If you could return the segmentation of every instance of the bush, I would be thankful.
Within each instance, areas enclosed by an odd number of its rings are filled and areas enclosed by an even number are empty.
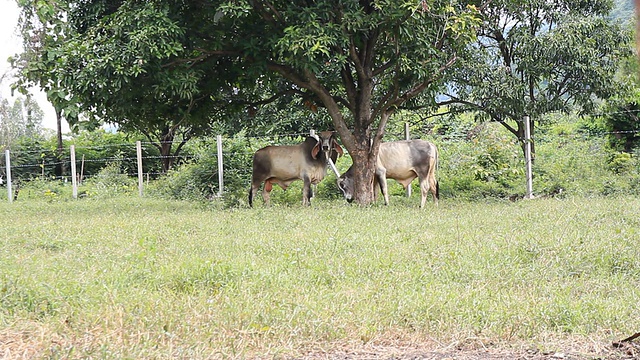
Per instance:
[[[97,175],[87,180],[85,186],[89,188],[82,193],[92,197],[112,197],[123,194],[135,193],[138,189],[136,179],[129,177],[126,173],[126,169],[123,173],[122,164],[118,161],[109,162],[104,168],[102,168]]]
[[[157,180],[150,189],[151,193],[160,196],[174,199],[199,201],[217,199],[219,191],[217,143],[215,138],[204,138],[191,143],[189,148],[193,155],[192,160],[179,166],[172,170],[165,176]],[[241,134],[233,138],[223,140],[224,192],[224,200],[227,206],[240,204],[240,194],[248,188],[248,180],[251,175],[251,162],[252,152],[247,138]]]
[[[68,199],[72,197],[72,188],[70,184],[60,180],[57,180],[53,177],[44,178],[40,177],[32,178],[28,180],[22,180],[17,183],[14,191],[18,190],[18,200],[31,199],[43,199],[49,202],[58,201],[62,199]]]
[[[609,166],[610,170],[617,174],[627,174],[631,172],[636,167],[635,160],[630,153],[622,152],[618,152],[613,154],[612,154],[611,158],[609,162]]]
[[[638,194],[638,163],[635,157],[623,152],[612,152],[608,147],[608,138],[601,136],[588,136],[584,134],[585,124],[575,123],[574,130],[565,132],[559,135],[554,133],[557,124],[541,130],[537,138],[537,158],[534,168],[534,189],[539,194],[556,194],[560,193],[587,196],[601,195]]]
[[[497,124],[487,124],[483,126],[478,126],[471,135],[469,140],[438,141],[434,141],[438,147],[440,156],[437,175],[440,186],[441,196],[446,197],[460,197],[471,200],[483,199],[488,197],[507,198],[523,195],[524,191],[524,163],[522,153],[516,139],[505,131]],[[417,183],[412,185],[419,192]]]

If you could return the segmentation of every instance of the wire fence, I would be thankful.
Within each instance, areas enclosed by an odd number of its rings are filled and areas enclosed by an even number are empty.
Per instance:
[[[118,169],[112,170],[129,177],[138,178],[139,191],[142,195],[145,184],[166,174],[166,164],[170,162],[175,170],[181,164],[198,161],[202,155],[187,151],[176,155],[160,155],[155,143],[138,141],[137,143],[122,143],[96,146],[74,145],[58,157],[55,150],[18,150],[5,152],[4,166],[0,168],[0,184],[6,187],[8,200],[12,202],[13,192],[20,182],[41,179],[75,183],[99,179],[110,166]],[[501,181],[499,177],[523,177],[524,163],[519,140],[513,136],[479,132],[476,128],[465,132],[440,134],[429,129],[430,133],[417,132],[413,135],[408,133],[408,126],[403,130],[390,131],[385,134],[385,141],[419,138],[432,141],[439,147],[441,170],[453,174],[472,174],[476,178],[487,181]],[[556,132],[537,132],[533,141],[537,153],[533,172],[539,179],[555,176],[550,169],[555,167],[567,179],[577,179],[591,174],[580,174],[582,163],[594,163],[594,158],[600,159],[597,166],[606,167],[611,161],[611,153],[604,144],[604,137],[640,136],[640,131],[619,131],[594,133]],[[262,136],[244,136],[241,142],[236,138],[216,137],[217,148],[211,156],[218,159],[218,165],[211,168],[211,181],[220,196],[224,192],[224,178],[250,176],[250,164],[234,162],[233,159],[249,159],[256,150],[267,145],[280,145],[301,143],[309,133],[293,133],[289,134],[266,134]],[[70,175],[72,166],[76,169],[75,176]],[[538,187],[537,191],[555,191]],[[548,148],[548,144],[553,144],[553,148]]]

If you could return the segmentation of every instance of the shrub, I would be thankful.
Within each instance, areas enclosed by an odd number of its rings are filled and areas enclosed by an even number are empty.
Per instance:
[[[462,197],[468,199],[480,199],[488,197],[506,198],[524,193],[524,164],[521,151],[516,139],[508,134],[496,124],[488,124],[484,126],[480,126],[475,129],[470,140],[438,141],[434,141],[439,149],[440,156],[437,176],[440,184],[440,190],[443,197]],[[415,183],[414,188],[419,189]]]
[[[129,177],[126,173],[126,169],[123,170],[121,162],[117,161],[114,161],[109,163],[95,176],[86,181],[86,185],[92,190],[88,190],[88,195],[94,197],[111,197],[123,194],[132,193],[137,191],[137,186],[136,179]]]
[[[618,152],[613,154],[612,154],[611,158],[609,162],[609,168],[616,174],[626,174],[632,171],[635,167],[636,160],[632,158],[632,154],[624,152]]]
[[[72,194],[72,190],[71,186],[63,181],[50,177],[46,178],[38,177],[23,181],[19,181],[17,188],[18,194],[18,200],[31,199],[44,199],[50,202],[71,198]]]
[[[172,170],[165,176],[156,181],[150,189],[152,193],[162,197],[184,200],[212,200],[217,198],[219,191],[217,143],[215,138],[203,138],[192,143],[189,147],[193,155],[192,160],[181,165]],[[224,191],[224,200],[227,206],[236,205],[240,202],[240,193],[248,189],[248,180],[251,175],[251,157],[253,153],[247,139],[241,134],[233,138],[227,138],[223,140]]]

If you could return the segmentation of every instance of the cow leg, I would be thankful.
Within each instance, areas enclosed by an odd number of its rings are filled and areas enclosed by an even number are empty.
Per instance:
[[[421,202],[420,209],[424,208],[430,187],[429,182],[428,180],[424,178],[419,178],[421,193]]]
[[[437,166],[437,159],[433,158],[430,162],[430,167],[427,176],[428,181],[430,190],[432,194],[433,199],[436,206],[438,205],[439,193],[439,185],[435,174]]]
[[[389,205],[388,184],[387,186],[386,175],[386,171],[384,170],[376,170],[375,177],[376,175],[377,180],[379,183],[382,194],[384,198],[385,205]]]
[[[378,198],[378,190],[382,192],[382,188],[377,178],[377,176],[374,176],[373,187],[373,194],[374,202],[376,202]]]
[[[434,202],[434,203],[437,207],[438,204],[439,194],[439,185],[435,177],[431,176],[429,178],[430,188]]]
[[[302,202],[303,206],[308,205],[310,205],[310,200],[312,196],[311,183],[311,182],[310,178],[306,175],[304,175],[303,178],[303,183],[304,181],[303,188],[303,196]]]
[[[270,206],[270,193],[272,189],[273,186],[270,180],[266,180],[264,186],[262,193],[262,195],[264,202],[266,206]]]
[[[249,190],[248,198],[249,206],[252,207],[253,205],[253,200],[255,197],[260,186],[261,182],[252,181],[252,183]]]
[[[255,191],[253,185],[251,185],[248,194],[248,202],[250,207],[254,206],[253,205],[253,198],[255,195]]]

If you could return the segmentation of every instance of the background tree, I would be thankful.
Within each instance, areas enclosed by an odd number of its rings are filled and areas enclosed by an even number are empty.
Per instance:
[[[541,120],[543,115],[552,112],[572,112],[589,113],[597,106],[597,98],[607,98],[615,94],[620,88],[615,80],[615,74],[620,65],[620,60],[631,53],[631,32],[607,18],[612,5],[610,1],[592,0],[577,2],[567,0],[553,1],[537,0],[525,1],[499,0],[490,2],[481,10],[483,23],[477,42],[469,46],[464,58],[452,72],[452,79],[444,104],[454,104],[453,111],[475,111],[481,119],[499,122],[520,140],[524,148],[524,116],[530,116],[532,125]]]
[[[616,151],[631,153],[640,146],[640,90],[639,65],[635,56],[629,56],[622,64],[616,77],[623,91],[603,102],[599,109],[599,113],[595,115],[590,125],[595,132],[605,132],[610,148]]]
[[[71,126],[78,117],[78,106],[68,92],[62,85],[59,69],[60,48],[66,40],[65,36],[67,23],[65,17],[67,10],[64,6],[64,2],[57,2],[17,0],[21,10],[19,25],[22,34],[24,52],[10,59],[13,67],[19,69],[17,80],[12,87],[26,95],[32,86],[36,86],[46,93],[47,98],[55,110],[57,127],[57,154],[60,161],[56,169],[56,175],[60,176],[66,171],[62,157],[64,153],[62,137],[62,119],[66,118]]]
[[[11,145],[18,139],[22,137],[28,137],[33,138],[42,135],[42,121],[44,117],[44,113],[37,103],[29,96],[24,98],[18,97],[11,105],[6,98],[0,101],[0,148],[11,148]]]
[[[140,2],[70,1],[19,1],[22,10],[21,22],[26,51],[13,61],[21,71],[20,89],[36,84],[44,89],[55,108],[59,119],[64,115],[73,129],[80,127],[92,129],[103,123],[117,124],[123,131],[135,131],[145,134],[163,155],[165,171],[187,140],[206,128],[203,123],[208,117],[208,111],[202,108],[205,103],[197,100],[208,99],[208,94],[199,94],[199,89],[206,89],[207,85],[199,83],[199,69],[190,69],[188,62],[177,60],[178,53],[186,55],[181,41],[188,42],[181,28],[167,16],[174,10],[168,3],[162,4]],[[175,138],[181,142],[176,148],[172,148]],[[175,11],[181,15],[185,12]]]

